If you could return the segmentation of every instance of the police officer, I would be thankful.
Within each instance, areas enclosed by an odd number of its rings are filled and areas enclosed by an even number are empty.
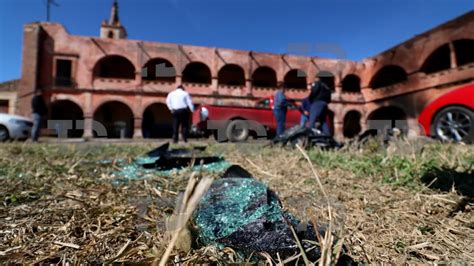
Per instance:
[[[315,81],[312,86],[309,97],[308,98],[311,104],[309,118],[309,128],[315,128],[317,122],[321,123],[321,129],[322,133],[329,136],[331,134],[329,126],[327,122],[328,105],[331,101],[331,90],[321,79],[321,75],[318,75]]]
[[[273,112],[277,123],[277,128],[276,132],[277,136],[279,136],[284,133],[285,130],[286,116],[288,105],[288,103],[285,94],[285,89],[283,85],[284,84],[279,84],[279,87],[274,96]]]

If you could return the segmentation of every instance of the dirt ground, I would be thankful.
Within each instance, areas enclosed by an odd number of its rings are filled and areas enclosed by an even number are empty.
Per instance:
[[[0,144],[0,196],[3,202],[0,211],[0,263],[65,263],[158,262],[169,242],[169,236],[166,232],[165,221],[173,211],[176,194],[185,189],[190,171],[168,177],[157,176],[117,183],[115,173],[119,167],[115,159],[124,158],[129,160],[153,148],[153,144],[114,144],[92,145],[70,144],[11,144]],[[388,147],[347,148],[336,152],[313,150],[307,152],[336,213],[334,233],[343,238],[349,254],[355,261],[365,263],[474,263],[474,222],[472,194],[473,187],[474,147],[464,145],[454,145],[402,143]],[[208,152],[212,154],[222,154],[229,162],[241,165],[278,194],[284,208],[301,219],[324,223],[328,221],[323,197],[308,163],[299,150],[263,147],[259,142],[245,145],[209,145]],[[219,250],[214,247],[200,247],[186,253],[173,250],[172,260],[190,264],[208,262],[223,264],[247,261],[230,249]],[[455,184],[439,182],[446,179],[455,180]]]

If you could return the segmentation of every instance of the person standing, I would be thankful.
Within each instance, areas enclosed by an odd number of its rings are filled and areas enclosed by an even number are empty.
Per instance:
[[[311,104],[309,118],[309,128],[316,128],[316,122],[319,122],[321,125],[321,130],[323,134],[327,135],[331,135],[330,129],[327,121],[328,105],[331,101],[331,89],[323,82],[322,82],[318,76],[316,80],[313,84],[308,98]]]
[[[32,99],[31,105],[32,109],[33,126],[32,131],[31,137],[33,142],[37,142],[40,134],[41,124],[43,118],[47,113],[47,108],[41,90],[36,90]]]
[[[300,124],[301,127],[305,127],[307,122],[308,122],[309,118],[310,111],[311,107],[311,103],[308,97],[307,97],[303,99],[300,108],[299,108],[301,113]]]
[[[279,136],[284,133],[285,130],[286,116],[288,104],[285,94],[285,88],[281,85],[280,85],[274,96],[273,111],[277,124],[277,128],[276,132],[277,136]]]
[[[173,117],[173,142],[177,143],[179,139],[179,128],[181,127],[183,141],[187,142],[190,121],[189,121],[191,113],[194,112],[194,106],[191,97],[188,92],[186,92],[183,86],[179,85],[174,91],[170,92],[167,96],[166,102],[167,106],[171,112]]]

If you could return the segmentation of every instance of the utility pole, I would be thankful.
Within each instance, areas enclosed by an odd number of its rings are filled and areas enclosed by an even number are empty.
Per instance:
[[[47,1],[46,5],[47,9],[46,21],[48,21],[49,23],[50,19],[50,7],[51,5],[58,6],[60,5],[56,3],[55,0],[45,0]]]

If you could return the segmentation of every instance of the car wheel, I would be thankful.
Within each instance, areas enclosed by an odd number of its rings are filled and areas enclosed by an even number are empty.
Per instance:
[[[0,125],[0,142],[3,142],[9,139],[10,136],[9,135],[8,129],[4,126]]]
[[[247,140],[249,136],[249,130],[248,123],[244,120],[232,120],[228,125],[226,129],[226,135],[228,139],[232,142],[239,142]]]
[[[435,136],[439,139],[443,141],[466,142],[473,142],[474,138],[474,116],[472,111],[467,108],[458,106],[453,106],[445,109],[438,113],[435,118],[432,127]]]

